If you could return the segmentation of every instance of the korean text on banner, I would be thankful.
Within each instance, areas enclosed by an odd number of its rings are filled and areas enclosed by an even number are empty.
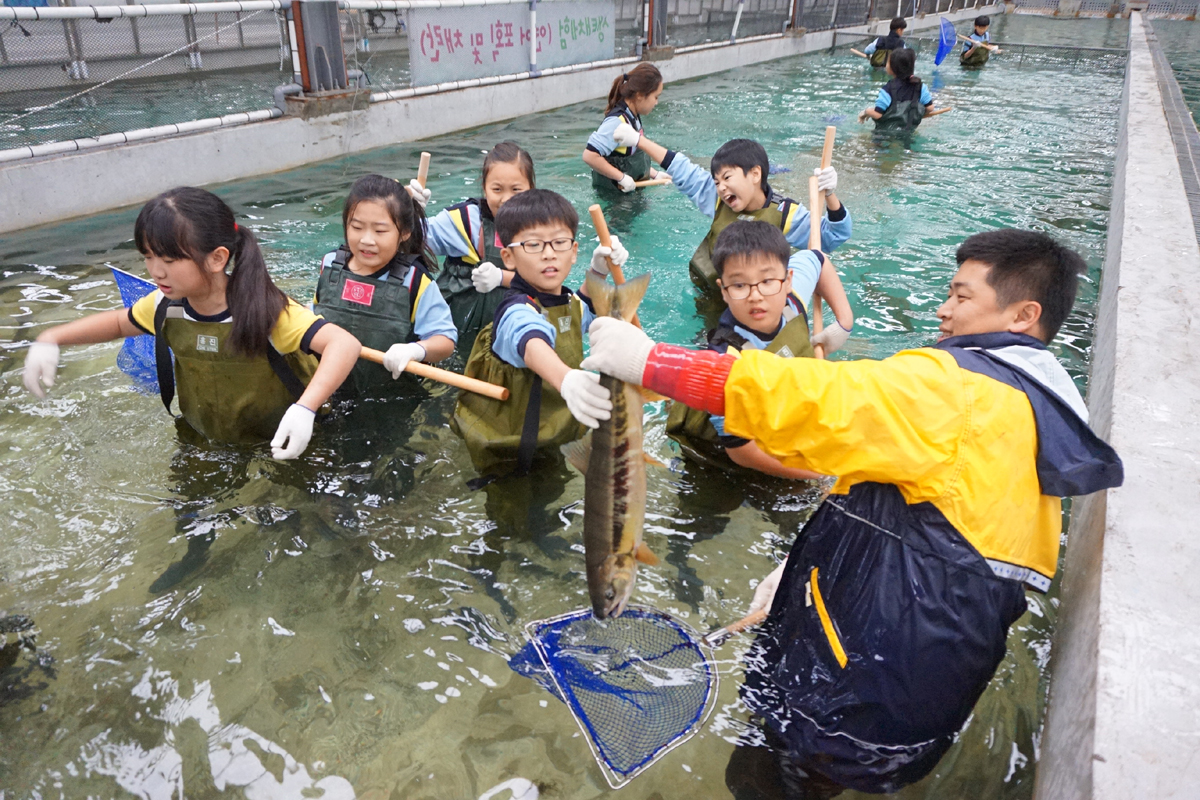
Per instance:
[[[530,16],[528,6],[512,4],[478,8],[413,9],[408,12],[408,32],[413,86],[422,86],[450,81],[517,73],[530,70]],[[537,69],[545,69],[613,58],[614,50],[614,0],[589,0],[582,2],[555,1],[537,4]]]

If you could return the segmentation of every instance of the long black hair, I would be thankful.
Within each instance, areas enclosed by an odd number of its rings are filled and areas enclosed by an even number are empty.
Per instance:
[[[435,273],[438,267],[437,258],[427,245],[427,225],[424,211],[398,180],[377,174],[368,174],[357,179],[352,186],[343,208],[343,228],[345,233],[352,214],[357,205],[365,201],[380,202],[387,210],[390,217],[402,235],[408,233],[399,243],[397,254],[417,255],[429,274]]]
[[[922,82],[920,78],[914,75],[916,59],[916,51],[909,48],[901,48],[890,51],[889,63],[892,73],[898,80],[919,86]]]
[[[135,245],[140,253],[168,259],[190,259],[198,265],[207,280],[212,278],[204,266],[207,257],[222,246],[230,253],[225,269],[227,275],[226,302],[233,322],[228,344],[235,353],[250,356],[265,354],[270,343],[270,334],[288,303],[288,297],[272,282],[256,237],[252,231],[236,223],[233,212],[225,202],[210,192],[194,187],[177,187],[164,192],[144,205],[137,217],[134,234]]]
[[[662,75],[658,68],[649,62],[641,62],[627,73],[623,74],[615,79],[610,89],[605,110],[606,115],[613,110],[620,101],[636,96],[647,96],[653,94],[663,83]]]

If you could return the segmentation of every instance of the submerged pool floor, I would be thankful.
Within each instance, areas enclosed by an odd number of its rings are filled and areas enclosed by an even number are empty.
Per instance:
[[[50,400],[37,402],[20,387],[25,342],[47,325],[120,304],[107,265],[142,271],[131,240],[135,208],[6,236],[0,246],[0,372],[0,500],[0,608],[34,621],[35,649],[0,648],[0,783],[16,797],[255,797],[473,798],[510,776],[541,783],[545,798],[590,798],[608,791],[568,711],[535,683],[508,670],[505,657],[523,646],[523,624],[587,604],[581,541],[582,479],[566,471],[490,494],[466,490],[470,461],[446,424],[454,396],[437,389],[420,406],[366,406],[319,432],[302,462],[273,463],[266,452],[210,448],[179,436],[157,399],[136,393],[115,365],[116,344],[68,349]],[[1064,68],[1028,57],[1019,68],[999,57],[976,73],[918,62],[939,103],[957,109],[923,125],[910,145],[878,138],[853,122],[883,80],[841,50],[746,68],[670,86],[646,124],[650,137],[701,159],[734,135],[759,138],[784,172],[775,188],[803,199],[826,124],[837,124],[839,195],[854,215],[854,239],[834,254],[857,314],[856,335],[843,357],[877,357],[931,342],[957,244],[969,234],[1004,225],[1051,232],[1083,253],[1091,267],[1079,301],[1054,348],[1082,387],[1087,374],[1097,278],[1103,255],[1122,72],[1109,66]],[[264,240],[273,274],[294,297],[308,299],[320,257],[339,242],[341,200],[353,179],[370,170],[408,179],[423,149],[435,154],[430,182],[436,208],[477,193],[482,149],[514,138],[534,153],[540,186],[563,192],[583,211],[596,199],[579,154],[602,109],[597,100],[536,116],[216,188]],[[664,561],[641,572],[634,600],[670,611],[702,631],[744,615],[756,582],[783,556],[815,501],[815,492],[737,483],[677,465],[650,471],[646,541]],[[901,793],[902,798],[1029,798],[1056,599],[1036,596],[1010,635],[1010,651],[956,745],[929,778]],[[627,275],[654,274],[641,317],[655,338],[687,344],[700,334],[685,265],[708,222],[670,186],[601,202],[631,252]],[[621,791],[626,798],[726,797],[724,766],[747,716],[736,699],[745,637],[719,650],[723,680],[717,709],[698,736]],[[184,533],[217,535],[204,564],[169,592],[149,588],[189,548]],[[1071,23],[1021,19],[1019,41],[1056,40]],[[668,459],[663,409],[648,405],[647,448]]]

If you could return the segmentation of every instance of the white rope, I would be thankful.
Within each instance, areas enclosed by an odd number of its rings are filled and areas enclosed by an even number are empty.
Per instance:
[[[163,55],[107,80],[47,105],[37,107],[23,113],[12,116],[2,121],[0,125],[6,125],[50,109],[99,89],[165,59],[196,46],[200,42],[218,35],[223,31],[233,27],[239,26],[245,21],[258,14],[264,13],[264,9],[250,13],[244,18],[217,29],[212,33],[199,38]]]

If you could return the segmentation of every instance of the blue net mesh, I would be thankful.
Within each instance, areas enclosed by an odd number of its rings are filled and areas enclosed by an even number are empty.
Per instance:
[[[946,19],[942,17],[940,25],[940,34],[938,48],[935,57],[935,65],[940,65],[956,44],[957,36],[954,26]]]
[[[151,336],[127,337],[117,357],[117,366],[133,379],[138,390],[155,394],[159,392],[155,354],[155,337]],[[154,284],[115,268],[110,268],[120,292],[124,307],[130,307],[138,300],[154,290]]]
[[[595,755],[612,786],[622,785],[697,730],[716,694],[717,673],[701,648],[696,633],[669,616],[653,609],[630,607],[617,619],[600,622],[586,609],[553,619],[531,623],[525,627],[532,642],[510,660],[510,668],[539,682],[568,705],[590,741]]]

